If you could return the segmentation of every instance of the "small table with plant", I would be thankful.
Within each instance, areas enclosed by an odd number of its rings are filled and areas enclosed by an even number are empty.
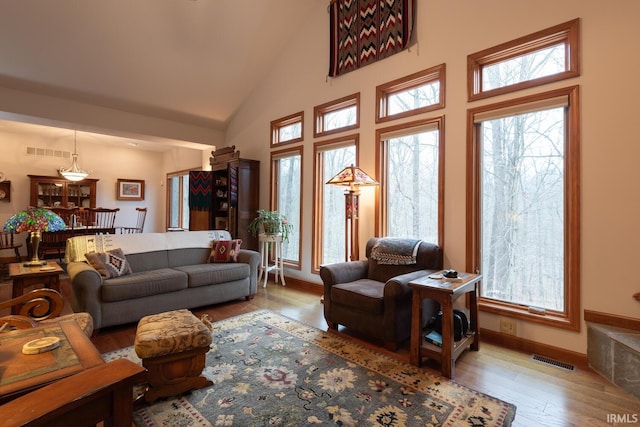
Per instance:
[[[278,211],[259,210],[258,215],[249,225],[248,229],[254,236],[258,234],[259,240],[259,251],[261,255],[260,271],[258,281],[262,280],[262,276],[264,273],[264,282],[263,287],[266,287],[269,271],[275,271],[275,280],[278,284],[278,275],[283,286],[285,286],[283,252],[283,242],[288,242],[289,233],[292,231],[292,224],[288,222],[287,218]]]

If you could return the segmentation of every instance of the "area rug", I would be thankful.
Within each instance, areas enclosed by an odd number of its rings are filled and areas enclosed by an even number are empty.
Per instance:
[[[355,344],[336,334],[319,330],[270,311],[262,310],[213,323],[213,343],[203,374],[214,382],[213,386],[141,407],[133,414],[137,426],[294,426],[332,425],[341,426],[510,426],[515,414],[515,406],[457,384],[450,380]],[[106,361],[125,357],[140,363],[132,347],[102,355]]]

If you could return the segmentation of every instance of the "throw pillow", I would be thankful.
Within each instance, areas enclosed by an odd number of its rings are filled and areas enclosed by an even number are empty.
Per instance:
[[[85,256],[89,262],[103,277],[108,278],[118,277],[132,273],[130,266],[125,257],[121,249],[117,248],[103,253],[86,253]]]
[[[240,239],[235,239],[231,240],[217,240],[213,241],[211,253],[209,259],[209,263],[216,263],[237,262],[237,257],[241,246],[242,240]]]

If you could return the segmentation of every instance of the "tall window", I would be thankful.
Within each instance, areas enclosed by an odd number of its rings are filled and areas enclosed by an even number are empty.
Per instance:
[[[167,228],[174,228],[189,229],[189,171],[181,171],[167,174]]]
[[[381,235],[415,238],[443,245],[443,161],[442,126],[443,118],[436,118],[378,130],[378,138],[380,142],[381,180]]]
[[[357,157],[358,135],[351,136],[315,144],[315,185],[314,190],[315,194],[314,201],[314,270],[318,271],[321,264],[340,262],[345,260],[345,202],[344,189],[338,186],[324,184],[344,168],[352,164],[357,164]]]
[[[302,226],[301,217],[301,208],[302,196],[301,192],[302,184],[302,146],[290,149],[271,153],[272,176],[272,208],[281,212],[293,226],[293,231],[289,236],[289,241],[283,244],[283,257],[286,262],[295,266],[300,266],[300,231]]]
[[[472,132],[473,188],[468,198],[475,219],[468,221],[473,239],[472,268],[482,272],[481,307],[488,311],[528,318],[540,322],[575,330],[579,329],[579,162],[578,87],[572,87],[474,109],[469,112]]]

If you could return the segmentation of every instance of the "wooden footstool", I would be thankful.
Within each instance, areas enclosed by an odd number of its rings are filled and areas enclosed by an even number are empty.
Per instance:
[[[212,341],[211,331],[196,317],[189,310],[183,309],[143,317],[138,324],[134,345],[136,353],[142,360],[143,365],[149,372],[149,385],[144,397],[146,402],[151,402],[161,397],[173,396],[187,391],[213,385],[212,381],[201,375],[203,369],[205,365],[205,358]]]

